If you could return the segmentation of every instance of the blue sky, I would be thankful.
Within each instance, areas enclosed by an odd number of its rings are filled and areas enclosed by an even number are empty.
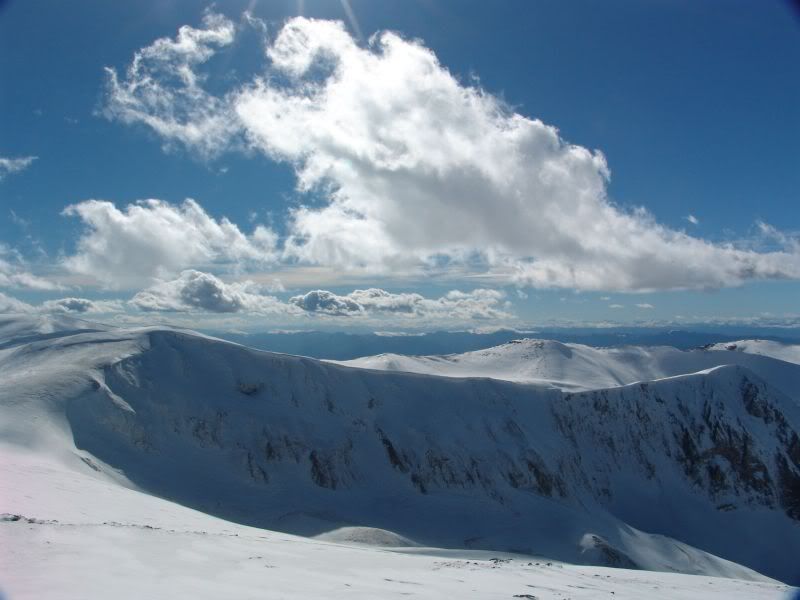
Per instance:
[[[785,2],[719,1],[497,2],[288,0],[277,2],[49,2],[10,0],[0,5],[0,157],[14,162],[0,163],[0,240],[3,250],[0,277],[7,310],[86,310],[90,303],[56,303],[64,297],[110,302],[90,308],[122,319],[221,320],[234,326],[348,326],[369,319],[400,327],[423,327],[449,320],[483,324],[740,319],[792,320],[798,316],[800,137],[800,22]],[[338,101],[314,107],[285,130],[270,122],[273,115],[291,109],[306,90],[263,53],[278,41],[286,21],[299,15],[341,21],[347,44],[334,27],[297,26],[326,59],[301,77]],[[143,83],[126,73],[135,55],[162,37],[175,43],[181,26],[226,36],[194,50],[214,55],[188,64],[202,92],[176,88],[175,73],[187,54],[150,52],[152,75],[173,105],[154,104],[139,94]],[[381,50],[368,36],[386,30],[399,33],[398,56],[421,49],[438,59],[434,89],[425,82],[427,62],[394,77],[405,61],[374,63]],[[194,238],[179,235],[188,213],[178,207],[192,197],[205,219],[200,239],[227,217],[243,239],[226,237],[190,252]],[[409,122],[442,126],[441,139],[467,140],[439,146],[393,116],[420,108],[429,111]],[[211,111],[227,128],[187,142],[185,127]],[[160,199],[137,222],[125,207],[140,199]],[[160,241],[179,230],[174,244],[149,253],[148,231]],[[115,209],[86,205],[65,216],[62,210],[90,199],[112,202]],[[556,165],[560,180],[542,185],[541,164]],[[433,98],[465,105],[442,114],[433,112]],[[557,129],[561,147],[553,148],[549,131],[530,124],[536,119]],[[384,289],[385,296],[352,296],[353,289]],[[260,75],[269,83],[261,95],[250,93]],[[298,172],[314,180],[308,190],[298,190]],[[293,220],[289,211],[305,206],[308,221]],[[166,117],[172,127],[154,128],[148,119]],[[585,149],[586,156],[568,157],[569,143]],[[572,232],[601,223],[577,242]],[[116,92],[105,67],[118,73]],[[520,125],[519,139],[502,134]],[[275,104],[269,86],[285,94]],[[331,121],[342,126],[321,132]],[[441,77],[453,74],[455,87]]]

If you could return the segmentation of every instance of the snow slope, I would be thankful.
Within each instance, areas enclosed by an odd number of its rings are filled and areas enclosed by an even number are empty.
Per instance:
[[[709,347],[710,350],[723,351],[732,351],[765,356],[796,364],[800,364],[800,345],[767,340],[742,340],[733,342],[716,344]]]
[[[369,369],[410,372],[451,377],[486,377],[524,383],[538,383],[569,391],[600,389],[691,373],[723,365],[740,365],[759,375],[792,397],[800,397],[800,369],[774,361],[771,357],[785,359],[800,347],[765,341],[757,347],[764,351],[732,353],[722,349],[730,346],[726,344],[709,348],[686,351],[666,346],[649,347],[629,346],[610,348],[596,348],[579,344],[568,344],[549,340],[521,339],[488,349],[465,353],[436,356],[408,356],[385,354],[338,362],[337,364]],[[754,347],[739,341],[741,349]]]
[[[447,560],[463,563],[467,553],[513,551],[579,565],[609,565],[764,581],[754,570],[791,583],[800,579],[793,556],[800,554],[800,409],[795,401],[745,368],[732,365],[656,382],[578,393],[485,379],[459,379],[353,369],[309,359],[261,352],[186,332],[151,328],[81,331],[71,328],[0,338],[0,439],[2,443],[0,511],[59,523],[29,523],[22,518],[0,524],[13,549],[4,559],[30,577],[16,582],[33,597],[37,576],[24,561],[54,538],[61,549],[80,545],[90,529],[98,539],[91,554],[72,559],[65,551],[47,558],[66,569],[83,561],[113,561],[115,544],[128,539],[144,548],[132,572],[146,574],[160,565],[148,548],[169,543],[143,525],[170,530],[195,549],[174,558],[176,576],[197,567],[206,550],[247,580],[242,555],[251,551],[261,535],[277,540],[274,553],[296,555],[283,541],[290,540],[321,562],[353,559],[355,550],[328,541],[384,546],[413,545],[414,557],[371,552],[376,564],[433,570],[432,547],[451,548]],[[190,531],[209,531],[212,525],[241,533],[242,541],[218,544]],[[625,575],[621,578],[650,585],[668,585],[669,575]],[[513,566],[514,582],[545,575],[526,571],[528,560]],[[602,571],[576,566],[569,572],[587,580]],[[314,543],[246,526],[317,537]],[[447,581],[427,573],[426,593]],[[136,525],[112,531],[109,521]],[[483,586],[484,574],[476,574],[469,585]],[[313,589],[311,582],[296,582],[298,589]],[[338,582],[339,570],[322,568]],[[14,332],[37,329],[17,323]],[[726,594],[749,588],[727,586]],[[490,571],[485,559],[476,571]]]
[[[784,599],[790,590],[785,585],[769,582],[571,565],[535,558],[467,550],[391,549],[346,546],[239,525],[125,487],[102,471],[86,470],[80,460],[60,462],[6,445],[0,445],[0,501],[11,513],[0,517],[0,589],[9,600],[61,599],[66,600],[168,598],[191,598],[199,600],[282,598],[360,598],[367,599],[406,596],[427,599],[454,598],[507,599],[529,595],[544,600],[615,598],[622,600],[684,600],[700,598],[727,600]]]

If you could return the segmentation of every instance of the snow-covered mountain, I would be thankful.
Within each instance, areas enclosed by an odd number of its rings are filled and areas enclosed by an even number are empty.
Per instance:
[[[647,347],[631,346],[597,348],[580,344],[567,344],[550,340],[520,339],[496,347],[465,353],[434,356],[409,356],[385,354],[335,362],[343,365],[378,370],[419,373],[452,377],[488,377],[514,382],[543,384],[567,391],[582,391],[614,387],[691,373],[724,365],[739,365],[757,374],[792,397],[800,397],[800,373],[795,365],[800,361],[800,346],[765,341],[715,345],[704,349],[682,350],[666,346]],[[788,365],[780,361],[788,361],[796,364]],[[739,349],[733,354],[730,349]]]
[[[744,340],[733,342],[715,344],[709,347],[709,350],[717,350],[721,351],[725,350],[766,356],[793,363],[800,364],[800,345],[796,344],[790,344],[768,340],[757,340]]]
[[[788,582],[800,582],[800,418],[796,381],[799,366],[767,357],[729,352],[686,353],[686,372],[649,382],[621,385],[642,371],[620,372],[627,355],[650,367],[678,362],[666,349],[628,349],[607,364],[619,365],[613,388],[566,392],[547,385],[359,369],[304,358],[263,352],[184,331],[152,328],[116,329],[4,319],[0,321],[0,434],[2,445],[0,511],[35,519],[79,519],[75,507],[64,509],[58,502],[65,489],[88,490],[71,501],[95,507],[88,491],[102,488],[109,497],[157,496],[230,522],[329,540],[458,549],[462,552],[513,552],[581,565],[601,565],[759,580],[760,573]],[[717,354],[747,358],[750,362],[723,364],[703,358]],[[555,381],[580,383],[566,364]],[[0,525],[4,532],[28,522],[14,518]],[[559,359],[539,353],[540,363],[557,364]],[[187,510],[165,502],[158,511]],[[587,377],[600,377],[585,362]],[[79,513],[93,522],[105,517]],[[59,485],[43,486],[48,476]]]

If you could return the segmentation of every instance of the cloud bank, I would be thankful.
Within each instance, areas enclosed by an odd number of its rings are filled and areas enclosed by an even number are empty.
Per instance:
[[[207,92],[200,67],[235,39],[236,26],[223,16],[207,14],[202,28],[182,27],[175,39],[161,39],[136,53],[123,78],[109,69],[106,114],[123,122],[144,124],[160,135],[167,145],[179,143],[205,157],[243,146],[294,166],[299,189],[323,195],[325,204],[292,208],[281,256],[285,260],[379,273],[405,268],[424,272],[447,266],[525,286],[624,291],[719,288],[758,279],[800,278],[800,255],[794,240],[768,252],[708,241],[663,226],[642,208],[628,210],[614,204],[606,195],[610,172],[602,153],[566,142],[556,128],[513,110],[489,92],[456,79],[421,42],[407,40],[390,31],[374,35],[365,46],[356,42],[339,22],[297,18],[289,20],[267,44],[265,74],[219,95]]]
[[[505,311],[505,293],[496,290],[478,289],[467,292],[454,290],[438,298],[428,298],[416,293],[394,293],[375,288],[354,291],[341,296],[326,290],[315,290],[291,297],[287,303],[270,294],[267,289],[250,281],[227,283],[212,274],[186,269],[176,279],[159,282],[137,293],[129,302],[130,306],[148,312],[246,313],[256,315],[277,315],[289,318],[314,316],[327,317],[385,317],[396,316],[412,319],[422,319],[438,317],[452,321],[456,320],[465,321],[498,318],[513,319],[512,315]]]
[[[356,290],[346,295],[338,295],[326,290],[316,290],[290,298],[290,303],[309,313],[338,316],[392,315],[429,318],[437,316],[450,319],[469,320],[512,318],[512,316],[503,310],[505,294],[497,290],[477,289],[470,292],[452,291],[437,299],[429,299],[415,293],[391,293],[381,289],[372,288],[361,290]]]

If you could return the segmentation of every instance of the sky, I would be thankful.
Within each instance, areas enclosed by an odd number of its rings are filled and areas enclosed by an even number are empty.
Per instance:
[[[409,329],[504,326],[729,322],[793,325],[800,323],[800,77],[800,20],[789,2],[738,0],[567,1],[317,0],[139,1],[135,2],[0,0],[0,312],[63,313],[124,323],[158,322],[238,329],[367,327]]]

